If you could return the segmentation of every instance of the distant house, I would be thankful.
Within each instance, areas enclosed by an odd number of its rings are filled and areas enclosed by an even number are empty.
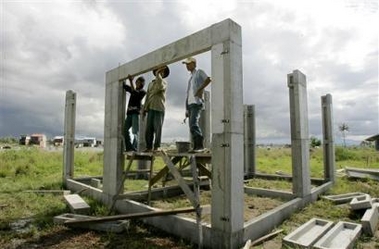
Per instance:
[[[19,144],[22,145],[29,145],[30,141],[30,139],[31,139],[29,135],[21,135],[19,140]]]
[[[55,136],[53,139],[53,145],[56,146],[63,146],[64,141],[64,137],[62,136]]]
[[[371,142],[374,142],[375,146],[375,148],[378,152],[379,150],[379,134],[372,136],[364,140]]]
[[[46,146],[46,141],[47,143],[46,136],[43,134],[33,134],[30,136],[30,140],[29,144],[33,145],[37,145],[42,148],[45,148]]]
[[[96,138],[94,137],[85,137],[83,140],[83,146],[86,147],[95,147],[96,145]]]
[[[98,143],[98,140],[94,137],[76,137],[75,140],[75,147],[79,148],[80,147],[96,147]]]

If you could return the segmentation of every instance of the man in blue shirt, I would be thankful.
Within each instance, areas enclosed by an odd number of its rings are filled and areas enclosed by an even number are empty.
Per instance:
[[[203,135],[201,129],[199,125],[200,114],[204,107],[203,92],[206,87],[210,84],[211,80],[209,76],[201,69],[196,69],[196,58],[190,57],[181,63],[185,64],[187,69],[190,73],[190,77],[188,82],[186,104],[186,117],[189,117],[189,125],[190,131],[193,141],[193,152],[197,153],[204,152],[204,140]]]
[[[123,87],[125,91],[130,93],[130,95],[127,109],[127,113],[125,121],[124,133],[125,145],[125,151],[136,151],[137,149],[138,138],[139,124],[139,115],[141,111],[141,102],[147,92],[143,88],[145,83],[145,79],[142,76],[137,78],[135,82],[136,86],[134,87],[133,81],[133,77],[129,74],[127,78],[130,82],[130,86],[126,84],[126,82],[123,83]],[[132,142],[129,132],[130,128],[132,128],[132,133],[134,137]]]

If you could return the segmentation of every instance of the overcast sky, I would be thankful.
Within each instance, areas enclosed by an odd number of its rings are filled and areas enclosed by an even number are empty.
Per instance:
[[[346,138],[358,142],[379,132],[378,123],[378,6],[378,0],[322,0],[276,1],[272,0],[252,1],[217,1],[195,0],[188,1],[118,0],[99,1],[93,0],[73,1],[65,0],[1,0],[0,136],[17,136],[21,134],[44,133],[49,137],[63,134],[65,94],[68,89],[77,92],[76,135],[103,137],[104,121],[105,73],[118,66],[225,19],[230,18],[242,26],[244,104],[255,105],[257,142],[288,143],[290,138],[289,101],[286,75],[297,68],[307,76],[309,121],[310,135],[321,138],[321,96],[330,93],[333,97],[335,132],[336,140],[342,141],[338,126],[344,122],[350,128]],[[168,78],[167,107],[163,132],[164,141],[180,140],[188,137],[187,125],[181,124],[184,116],[183,103],[188,76],[188,72],[180,62],[170,65],[171,73]],[[210,74],[210,52],[197,56],[198,66]],[[143,75],[149,81],[153,78],[150,72]]]

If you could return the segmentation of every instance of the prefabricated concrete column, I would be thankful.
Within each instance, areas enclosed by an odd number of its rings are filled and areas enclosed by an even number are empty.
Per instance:
[[[65,185],[65,180],[68,179],[73,178],[74,172],[74,157],[75,135],[75,131],[76,109],[76,93],[71,90],[66,92],[65,106],[64,127],[64,135],[63,158],[63,182]]]
[[[212,46],[211,54],[212,58],[212,100],[211,104],[212,108],[212,203],[211,217],[212,237],[212,248],[240,248],[243,238],[243,227],[244,223],[243,214],[244,197],[243,184],[243,112],[242,61],[241,28],[237,23],[231,23],[229,27],[229,31],[230,40]]]
[[[244,105],[244,135],[243,133],[244,139],[244,175],[247,177],[251,177],[255,174],[256,168],[256,163],[255,159],[256,157],[256,153],[255,146],[256,148],[255,130],[255,106],[253,105]]]
[[[328,94],[321,97],[322,117],[322,122],[323,140],[322,145],[323,143],[323,151],[324,173],[324,178],[329,181],[335,182],[335,150],[334,143],[333,126],[332,99],[332,95]]]
[[[125,92],[122,88],[122,81],[119,81],[119,74],[111,72],[106,73],[105,111],[104,126],[104,155],[103,178],[103,191],[105,200],[108,204],[112,203],[113,196],[117,194],[120,184],[122,184],[122,174],[124,165],[123,144],[123,133],[125,109]]]
[[[204,140],[204,144],[205,148],[210,148],[211,140],[211,115],[210,96],[210,92],[208,91],[204,91],[204,100],[205,108],[203,112],[201,113],[200,124],[199,124],[201,129],[203,133]]]
[[[309,195],[311,190],[309,155],[309,145],[310,139],[309,139],[308,116],[307,97],[306,76],[298,70],[294,70],[293,73],[287,75],[287,80],[289,89],[290,111],[291,135],[292,161],[293,187],[293,194],[299,197],[303,197]]]

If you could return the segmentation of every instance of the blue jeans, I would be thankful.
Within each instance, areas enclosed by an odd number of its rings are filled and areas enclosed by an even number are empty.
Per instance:
[[[152,149],[153,147],[153,142],[155,136],[154,146],[154,149],[160,148],[161,144],[162,129],[164,118],[164,111],[149,110],[147,114],[146,129],[146,133],[145,137],[146,141],[146,149]]]
[[[136,150],[138,145],[138,141],[139,123],[139,114],[134,113],[132,114],[128,114],[125,120],[124,136],[125,140],[125,146],[127,151],[132,150]],[[133,140],[132,142],[129,131],[131,127],[132,128]]]
[[[204,107],[200,104],[191,104],[188,106],[189,122],[189,126],[191,135],[194,140],[197,138],[203,138],[203,135],[199,125],[199,121],[201,112],[203,108]]]

